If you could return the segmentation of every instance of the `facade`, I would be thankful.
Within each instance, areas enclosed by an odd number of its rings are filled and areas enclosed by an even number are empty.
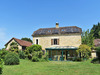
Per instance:
[[[82,29],[78,27],[74,26],[64,27],[59,27],[59,25],[60,24],[56,23],[56,27],[54,28],[41,28],[37,30],[32,34],[33,38],[33,42],[34,44],[38,44],[42,46],[42,49],[46,51],[49,55],[49,59],[52,60],[68,60],[66,59],[71,58],[75,56],[76,56],[76,52],[77,48],[81,45],[81,37]]]
[[[22,40],[15,38],[13,38],[5,44],[6,48],[6,50],[9,50],[11,46],[11,43],[14,43],[12,42],[17,43],[17,46],[19,50],[25,50],[25,48],[32,45],[32,43],[27,41]]]

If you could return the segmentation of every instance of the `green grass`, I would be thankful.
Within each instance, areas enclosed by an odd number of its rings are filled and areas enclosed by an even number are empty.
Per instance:
[[[4,66],[3,71],[3,75],[100,75],[100,64],[94,64],[90,63],[90,60],[85,62],[67,62],[63,61],[65,62],[57,61],[43,62],[32,62],[28,60],[20,60],[20,65],[8,66]]]

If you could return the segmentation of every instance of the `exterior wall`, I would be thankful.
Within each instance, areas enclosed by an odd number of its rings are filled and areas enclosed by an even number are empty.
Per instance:
[[[8,44],[6,50],[9,50],[10,46],[10,45],[12,42],[16,42],[17,43],[14,39],[9,43]],[[22,45],[21,47],[18,43],[18,46],[19,50],[22,50]]]
[[[92,50],[91,55],[92,58],[96,58],[97,56],[96,55],[96,51],[94,50]]]
[[[38,39],[39,45],[41,45],[43,50],[45,50],[45,48],[53,47],[58,46],[72,46],[79,47],[80,44],[81,46],[81,34],[68,34],[70,35],[65,35],[51,36],[43,36],[37,37],[33,37],[33,43],[36,44],[36,39]],[[55,39],[58,38],[59,40],[59,45],[51,45],[51,39]]]

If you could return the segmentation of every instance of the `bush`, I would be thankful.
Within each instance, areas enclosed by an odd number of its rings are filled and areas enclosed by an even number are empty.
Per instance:
[[[1,57],[0,59],[0,74],[2,74],[2,69],[3,67],[2,62],[3,64]]]
[[[96,53],[99,60],[100,58],[100,47],[99,47],[97,48],[96,49]]]
[[[19,52],[18,50],[19,58],[21,59],[25,59],[25,53],[24,52],[20,50]]]
[[[15,53],[8,53],[5,57],[4,61],[5,65],[18,65],[20,61],[19,60],[19,56]]]
[[[95,58],[90,62],[96,64],[100,64],[100,60],[97,58]]]
[[[73,60],[74,61],[83,61],[83,58],[78,57],[74,57]]]
[[[32,55],[31,54],[27,54],[29,55],[27,56],[30,61],[32,59]]]
[[[39,45],[33,45],[29,47],[27,47],[25,51],[29,51],[27,52],[31,54],[35,51],[41,51],[42,49],[43,48]]]
[[[35,56],[33,56],[32,59],[33,62],[38,62],[39,60],[39,58]]]
[[[3,49],[4,50],[0,50],[0,55],[1,59],[4,59],[5,57],[8,53],[8,51]]]
[[[45,61],[50,61],[48,59],[48,55],[47,52],[44,58]]]
[[[80,54],[80,57],[84,59],[85,58],[87,58],[88,60],[89,56],[89,55],[91,51],[91,47],[90,47],[87,45],[83,44],[79,46],[78,50],[76,50],[77,54]],[[79,58],[78,57],[78,59],[79,59]]]

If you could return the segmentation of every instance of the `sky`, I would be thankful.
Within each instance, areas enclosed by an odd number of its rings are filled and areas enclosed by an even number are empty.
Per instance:
[[[4,45],[13,37],[20,39],[23,37],[27,37],[32,39],[32,36],[31,36],[34,31],[40,28],[44,28],[55,27],[55,23],[57,22],[59,23],[59,27],[72,26],[77,26],[81,28],[84,30],[91,29],[93,25],[98,23],[99,21],[100,23],[100,0],[0,0],[0,48],[4,48]]]

